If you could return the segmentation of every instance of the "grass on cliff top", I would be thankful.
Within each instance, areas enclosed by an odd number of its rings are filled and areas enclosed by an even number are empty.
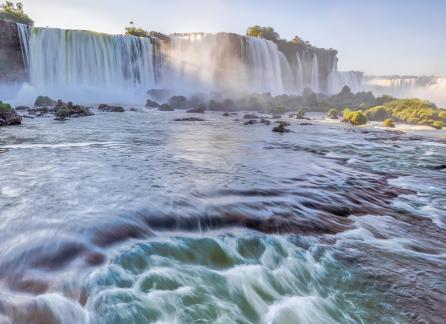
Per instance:
[[[9,1],[5,1],[4,3],[2,2],[0,6],[0,20],[8,20],[19,23],[25,24],[30,26],[34,26],[34,22],[24,11],[23,4],[19,2],[15,4]]]

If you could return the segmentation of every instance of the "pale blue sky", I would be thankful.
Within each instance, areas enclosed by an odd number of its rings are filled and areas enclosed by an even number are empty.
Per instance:
[[[124,27],[131,20],[141,27],[166,33],[200,31],[214,32],[221,31],[244,33],[247,27],[256,24],[271,26],[284,38],[291,38],[296,34],[317,46],[338,49],[340,61],[340,70],[360,70],[372,74],[408,74],[421,75],[425,74],[446,75],[446,0],[293,0],[118,0],[22,0],[26,10],[36,22],[37,26],[87,29],[111,33],[121,33]]]

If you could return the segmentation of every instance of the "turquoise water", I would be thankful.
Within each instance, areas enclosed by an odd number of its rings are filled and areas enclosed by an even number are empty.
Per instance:
[[[27,323],[377,323],[442,322],[446,302],[446,242],[445,238],[446,174],[440,167],[446,160],[445,133],[424,131],[393,132],[371,127],[352,128],[344,124],[313,120],[311,126],[299,126],[297,120],[291,120],[293,133],[277,134],[265,125],[244,126],[237,116],[226,118],[217,113],[205,113],[203,122],[173,122],[174,118],[185,117],[185,112],[164,113],[140,109],[136,112],[108,113],[60,122],[47,118],[26,119],[21,127],[0,128],[0,322]]]

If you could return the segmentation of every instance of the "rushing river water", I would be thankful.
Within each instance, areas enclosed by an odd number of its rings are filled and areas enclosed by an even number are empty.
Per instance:
[[[218,113],[205,113],[203,122],[174,122],[174,118],[190,115],[182,112],[141,111],[120,113],[99,113],[91,117],[59,121],[48,118],[24,119],[23,126],[0,128],[0,323],[375,323],[445,322],[446,312],[446,138],[444,131],[395,132],[371,127],[351,127],[345,124],[314,121],[305,127],[292,119],[291,133],[279,134],[262,124],[244,126],[239,116],[223,117]]]

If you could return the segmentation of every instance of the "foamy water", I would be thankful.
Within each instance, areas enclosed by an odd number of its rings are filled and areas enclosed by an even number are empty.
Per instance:
[[[290,133],[278,134],[263,124],[245,126],[233,117],[222,117],[220,113],[205,113],[203,122],[173,122],[174,118],[186,117],[186,113],[149,111],[142,108],[137,112],[113,113],[96,112],[94,116],[60,122],[47,118],[24,119],[22,126],[0,128],[0,322],[31,323],[302,323],[441,322],[445,315],[446,221],[446,172],[441,167],[446,159],[446,145],[441,134],[416,130],[397,132],[371,126],[353,127],[343,124],[312,120],[313,125],[301,126],[291,118]]]

